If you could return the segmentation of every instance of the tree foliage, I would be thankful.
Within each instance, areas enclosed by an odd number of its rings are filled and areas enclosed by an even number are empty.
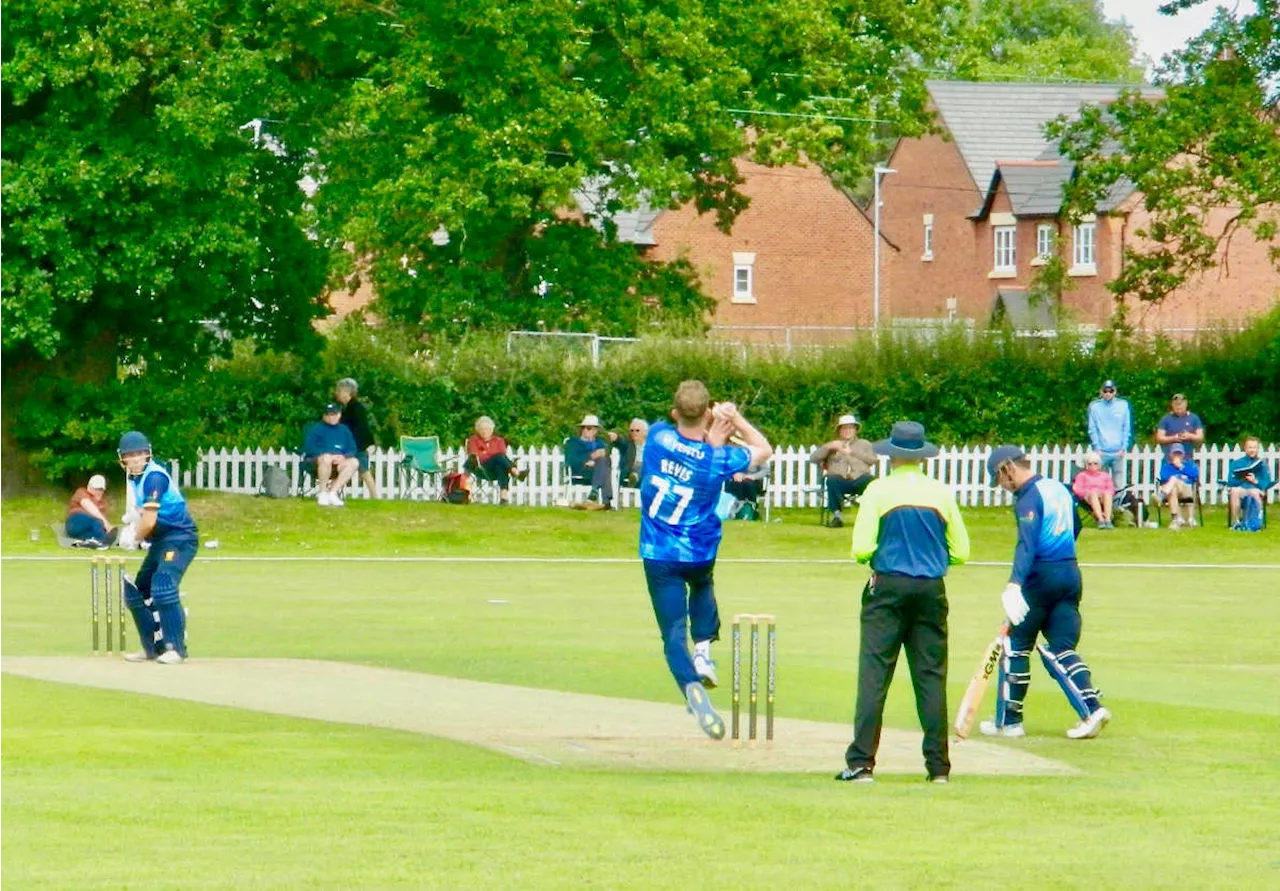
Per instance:
[[[1099,0],[973,0],[960,6],[961,13],[953,25],[958,49],[949,61],[947,70],[953,76],[975,80],[1044,80],[1140,82],[1144,72],[1135,62],[1135,40],[1127,24],[1107,21]]]
[[[1255,0],[1250,13],[1219,8],[1210,27],[1165,60],[1157,80],[1164,85],[1164,98],[1151,100],[1130,92],[1108,106],[1088,109],[1076,120],[1059,120],[1051,126],[1050,134],[1061,142],[1064,154],[1077,163],[1077,176],[1067,189],[1068,204],[1075,213],[1088,213],[1114,188],[1131,184],[1142,196],[1152,222],[1134,234],[1150,240],[1150,247],[1127,247],[1122,272],[1109,286],[1114,292],[1156,304],[1191,277],[1217,265],[1230,240],[1245,231],[1261,241],[1275,243],[1280,212],[1280,4],[1277,0]],[[1161,8],[1170,16],[1202,0],[1183,0]],[[1280,250],[1272,247],[1269,255],[1280,272]]]
[[[806,158],[838,176],[854,177],[874,151],[873,120],[910,136],[924,127],[922,68],[940,48],[940,23],[952,0],[664,0],[475,0],[469,3],[385,4],[367,13],[378,18],[388,44],[354,87],[323,147],[324,183],[317,198],[322,231],[370,259],[370,272],[390,315],[450,332],[502,319],[525,325],[635,333],[634,323],[659,317],[701,318],[706,304],[691,298],[695,284],[687,268],[656,269],[636,260],[634,246],[618,245],[610,214],[626,209],[675,207],[691,201],[727,228],[746,205],[733,159],[748,154],[773,165]],[[564,211],[573,206],[572,192],[589,180],[605,195],[603,214],[587,221]]]

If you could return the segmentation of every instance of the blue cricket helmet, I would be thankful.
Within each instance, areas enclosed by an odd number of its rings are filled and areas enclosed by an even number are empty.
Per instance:
[[[118,447],[118,456],[142,452],[150,452],[152,448],[148,438],[142,433],[138,431],[129,431],[121,436]]]

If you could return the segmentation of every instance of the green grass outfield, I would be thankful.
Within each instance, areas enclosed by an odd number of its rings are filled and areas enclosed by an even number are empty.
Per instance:
[[[1086,567],[1082,650],[1116,718],[1100,740],[1072,743],[1061,735],[1074,718],[1053,682],[1035,667],[1023,748],[1077,767],[1077,776],[1030,778],[955,775],[949,787],[928,786],[919,775],[885,775],[873,787],[836,784],[842,750],[820,774],[663,773],[536,766],[471,746],[406,733],[309,721],[3,676],[3,886],[7,888],[568,888],[733,887],[930,888],[1037,884],[1059,887],[1271,888],[1280,885],[1280,655],[1280,524],[1260,535],[1231,534],[1212,509],[1202,530],[1085,530],[1080,555],[1089,564],[1145,563],[1158,568]],[[635,553],[636,513],[588,514],[564,510],[380,503],[324,511],[310,502],[196,495],[192,509],[218,551],[203,550],[186,583],[194,656],[317,658],[634,699],[678,702],[664,664]],[[851,719],[855,683],[858,593],[866,572],[847,564],[849,533],[817,527],[815,511],[782,512],[776,524],[730,524],[717,577],[722,614],[765,609],[779,616],[778,710],[782,716],[832,721]],[[4,655],[84,655],[88,647],[86,557],[70,561],[3,561],[0,642]],[[952,706],[999,619],[1003,566],[968,566],[950,576]],[[49,502],[5,502],[0,538],[4,556],[68,556],[51,544]],[[1014,527],[1007,509],[967,512],[976,560],[1008,562]],[[516,562],[236,561],[235,556],[620,558],[623,562]],[[904,665],[885,716],[890,727],[917,727]],[[1173,564],[1245,564],[1276,569],[1176,569]]]

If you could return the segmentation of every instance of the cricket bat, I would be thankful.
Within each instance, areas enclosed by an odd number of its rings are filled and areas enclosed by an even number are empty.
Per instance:
[[[961,701],[954,724],[954,729],[959,739],[966,739],[971,731],[988,686],[1003,654],[1004,640],[1009,630],[1009,625],[1006,621],[1001,626],[996,636],[984,651],[983,655]]]

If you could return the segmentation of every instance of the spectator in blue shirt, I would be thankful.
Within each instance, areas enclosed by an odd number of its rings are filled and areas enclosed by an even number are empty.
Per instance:
[[[317,503],[321,506],[340,507],[344,505],[341,494],[347,483],[359,469],[356,442],[350,428],[341,423],[342,406],[337,403],[328,403],[323,410],[322,421],[312,423],[306,428],[302,451],[304,459],[314,463],[316,480],[318,484]]]
[[[607,437],[602,436],[599,418],[593,414],[587,414],[580,423],[577,435],[567,438],[565,445],[565,457],[575,481],[587,481],[591,485],[587,501],[574,505],[583,509],[605,510],[611,508],[613,495],[613,477],[610,451],[611,447]]]
[[[1167,458],[1174,444],[1184,445],[1185,454],[1188,461],[1193,457],[1195,447],[1203,444],[1205,437],[1204,425],[1196,414],[1189,412],[1187,400],[1183,394],[1177,393],[1172,398],[1170,404],[1170,412],[1161,419],[1156,430],[1156,442],[1162,446]]]
[[[1116,491],[1123,489],[1127,483],[1126,452],[1133,443],[1131,407],[1127,399],[1118,397],[1114,380],[1106,380],[1102,385],[1099,398],[1095,399],[1089,404],[1087,413],[1088,431],[1091,449],[1101,455],[1101,469],[1110,472]]]
[[[1166,499],[1172,519],[1170,528],[1175,530],[1185,526],[1191,526],[1195,524],[1193,512],[1195,493],[1195,488],[1199,482],[1199,474],[1197,465],[1188,455],[1186,447],[1180,443],[1172,443],[1160,469],[1159,478],[1161,495]],[[1182,515],[1184,509],[1186,513],[1185,521]]]
[[[1255,501],[1259,517],[1265,493],[1274,483],[1265,460],[1260,457],[1260,438],[1250,435],[1243,438],[1242,445],[1245,455],[1232,461],[1229,470],[1228,489],[1231,527],[1235,528],[1240,523],[1242,508],[1247,500]]]

